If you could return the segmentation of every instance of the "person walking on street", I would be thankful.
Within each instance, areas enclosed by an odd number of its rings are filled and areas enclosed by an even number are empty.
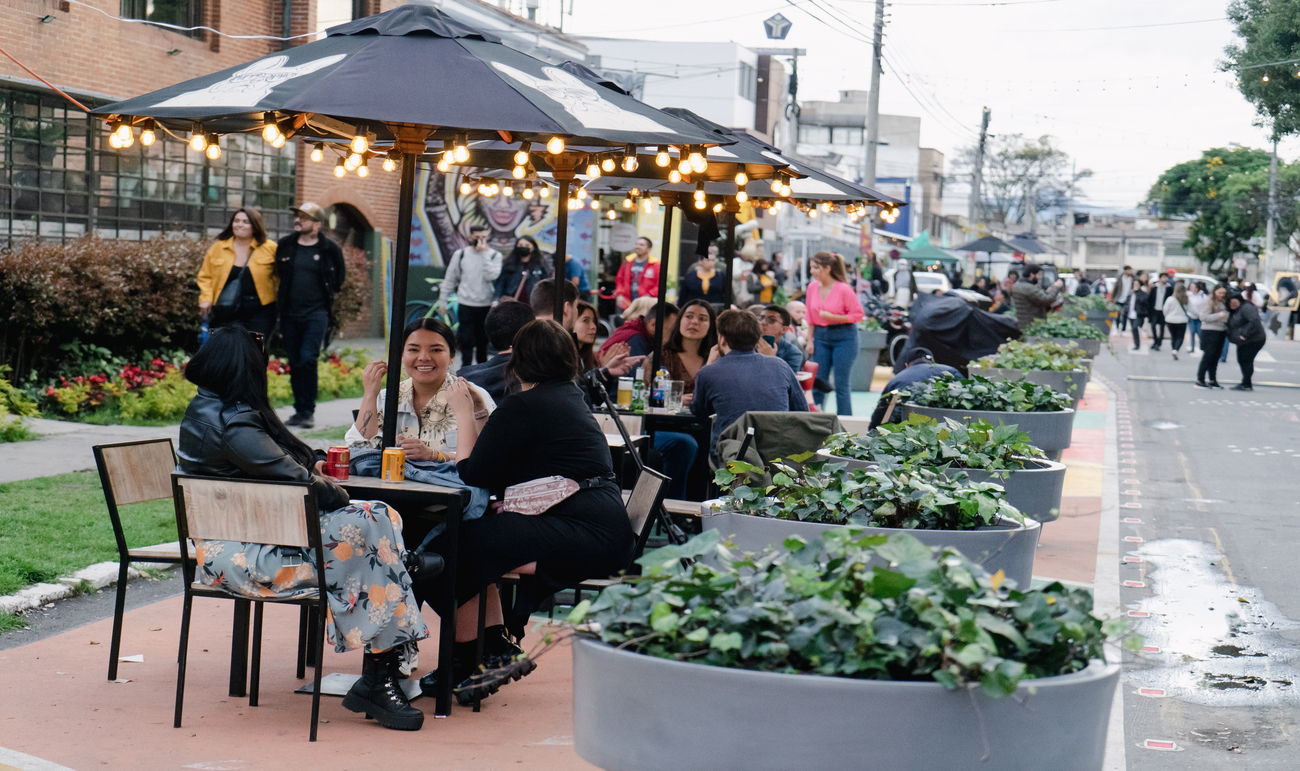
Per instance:
[[[1200,314],[1202,329],[1202,359],[1198,368],[1196,387],[1205,388],[1222,388],[1217,381],[1217,369],[1221,347],[1223,347],[1229,313],[1227,305],[1227,289],[1221,285],[1215,287],[1207,302],[1205,309]]]
[[[1172,293],[1173,288],[1167,274],[1160,274],[1155,285],[1149,289],[1147,301],[1147,315],[1150,321],[1153,339],[1152,351],[1160,351],[1162,346],[1165,328],[1165,322],[1163,309],[1165,302]]]
[[[1114,304],[1122,308],[1126,306],[1131,296],[1135,278],[1131,266],[1124,265],[1120,277],[1118,275],[1109,299]],[[1127,314],[1121,313],[1118,320],[1118,330],[1121,334],[1125,331],[1128,320]]]
[[[304,429],[314,428],[314,412],[318,389],[318,361],[328,335],[332,316],[332,304],[346,277],[344,255],[339,245],[320,234],[326,212],[317,204],[305,203],[294,209],[294,234],[278,241],[276,256],[281,281],[279,286],[280,326],[284,346],[288,354],[295,412],[286,424]]]
[[[1148,309],[1148,290],[1145,271],[1141,271],[1134,278],[1125,308],[1120,316],[1128,318],[1132,333],[1134,344],[1132,350],[1136,351],[1140,350],[1140,337],[1141,329],[1145,322]]]
[[[660,265],[651,259],[650,251],[653,245],[650,239],[643,236],[637,239],[631,259],[625,259],[615,277],[615,301],[618,311],[623,311],[636,299],[647,296],[658,297],[658,280]]]
[[[1230,389],[1238,391],[1253,391],[1252,380],[1254,369],[1254,359],[1263,347],[1267,338],[1258,307],[1248,299],[1237,296],[1229,298],[1228,304],[1231,315],[1227,323],[1227,335],[1237,346],[1237,359],[1242,375],[1241,382]]]
[[[909,261],[901,260],[896,268],[893,278],[893,302],[897,307],[908,309],[915,298],[918,290]]]
[[[856,325],[865,315],[857,296],[848,283],[843,261],[831,252],[816,252],[810,263],[811,281],[806,288],[807,320],[813,325],[814,333],[813,359],[818,365],[818,375],[829,383],[833,381],[836,397],[836,412],[841,415],[852,415],[851,388],[851,370],[858,351],[858,335]],[[824,394],[817,390],[813,396],[819,408],[824,403]]]
[[[1230,350],[1230,345],[1234,342],[1231,338],[1227,336],[1225,330],[1225,334],[1221,348],[1219,363],[1226,363]],[[1220,281],[1219,286],[1223,287],[1226,293],[1224,302],[1227,303],[1227,297],[1232,295],[1235,291],[1227,275],[1220,276]]]
[[[494,299],[499,300],[504,297],[527,303],[537,282],[549,278],[554,274],[551,257],[542,253],[535,239],[530,236],[520,236],[511,254],[504,259],[494,292]]]
[[[268,240],[259,211],[250,207],[241,207],[234,212],[227,226],[218,236],[203,259],[197,278],[200,295],[200,315],[212,329],[236,323],[269,339],[275,328],[279,279],[276,263],[276,243]]]
[[[1174,285],[1173,292],[1165,301],[1162,307],[1162,314],[1165,322],[1169,327],[1172,358],[1178,361],[1178,354],[1184,338],[1189,318],[1187,314],[1188,302],[1188,297],[1185,284],[1181,280]]]
[[[473,225],[470,230],[469,245],[454,252],[448,265],[441,293],[442,313],[446,316],[448,298],[456,294],[458,303],[457,343],[461,353],[461,367],[488,361],[488,339],[485,322],[494,300],[496,281],[501,274],[504,260],[503,255],[488,245],[489,229],[482,225]]]
[[[1017,325],[1023,334],[1034,321],[1046,318],[1048,311],[1056,302],[1064,283],[1061,279],[1056,280],[1046,291],[1039,286],[1042,270],[1039,265],[1024,265],[1024,274],[1016,281],[1011,291],[1012,299],[1017,315]]]
[[[1188,317],[1189,347],[1189,353],[1194,353],[1201,334],[1201,313],[1205,310],[1209,297],[1205,283],[1199,281],[1191,284],[1187,289],[1188,298],[1185,309]]]

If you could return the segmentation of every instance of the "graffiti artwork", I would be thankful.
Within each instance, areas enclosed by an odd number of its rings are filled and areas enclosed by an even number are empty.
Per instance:
[[[459,189],[463,177],[473,177],[473,167],[444,173],[423,164],[418,171],[411,237],[411,265],[443,267],[452,253],[467,245],[470,228],[477,225],[488,226],[491,246],[506,255],[512,250],[518,238],[526,235],[535,238],[545,252],[552,253],[556,245],[558,204],[556,197],[524,199],[519,195],[482,196],[475,190],[465,196]],[[568,252],[587,269],[591,263],[594,218],[590,209],[569,213]]]

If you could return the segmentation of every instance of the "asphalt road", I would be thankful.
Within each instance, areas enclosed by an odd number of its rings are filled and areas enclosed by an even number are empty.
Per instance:
[[[1140,656],[1127,655],[1123,682],[1127,767],[1136,771],[1172,769],[1300,769],[1300,582],[1295,559],[1300,526],[1300,343],[1270,340],[1257,363],[1255,392],[1207,391],[1191,387],[1199,354],[1174,362],[1168,351],[1133,354],[1120,338],[1113,338],[1118,357],[1100,356],[1096,366],[1128,394],[1128,414],[1119,412],[1121,601],[1149,649]],[[1230,386],[1240,379],[1234,351],[1227,364],[1220,365],[1219,381]],[[1294,383],[1292,388],[1259,386],[1260,381]]]

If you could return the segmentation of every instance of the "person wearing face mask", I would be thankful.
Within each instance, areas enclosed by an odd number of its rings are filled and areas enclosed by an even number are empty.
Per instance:
[[[708,254],[701,256],[691,270],[686,271],[679,283],[679,293],[678,301],[681,306],[698,299],[718,306],[725,302],[725,272],[719,269],[716,255],[711,249]]]
[[[497,301],[507,297],[527,304],[535,286],[539,281],[552,277],[554,273],[550,256],[542,253],[535,239],[530,236],[520,236],[512,253],[504,259],[500,275],[497,279],[494,295]]]
[[[650,239],[643,236],[636,241],[633,254],[622,263],[616,275],[615,288],[615,302],[619,312],[625,309],[635,300],[642,297],[658,297],[658,280],[660,265],[651,259],[650,251],[653,245]]]
[[[488,245],[488,227],[480,225],[471,226],[469,246],[453,252],[441,290],[441,302],[443,314],[447,314],[447,299],[455,294],[458,302],[458,321],[457,336],[461,351],[461,366],[467,367],[475,363],[475,356],[480,364],[488,360],[488,339],[485,323],[495,297],[495,284],[502,271],[503,256]]]

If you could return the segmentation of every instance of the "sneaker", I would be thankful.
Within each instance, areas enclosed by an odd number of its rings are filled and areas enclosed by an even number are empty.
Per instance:
[[[286,421],[286,425],[306,430],[314,429],[314,414],[310,413],[297,413]]]
[[[1173,360],[1177,361],[1179,359],[1177,350],[1172,352],[1172,354]]]
[[[1205,389],[1209,389],[1212,387],[1204,381],[1198,381],[1194,382],[1194,387],[1199,388]]]
[[[1136,345],[1131,349],[1134,351],[1139,351],[1140,349],[1140,345]]]
[[[1210,383],[1210,387],[1214,389],[1222,389],[1225,388],[1216,381]]]
[[[1253,388],[1250,384],[1241,383],[1232,387],[1228,390],[1241,391],[1253,391]]]

